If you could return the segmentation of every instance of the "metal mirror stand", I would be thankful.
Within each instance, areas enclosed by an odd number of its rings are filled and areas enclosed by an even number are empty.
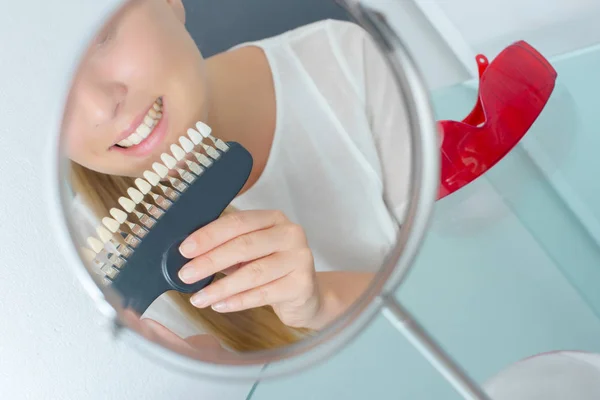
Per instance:
[[[429,220],[417,219],[411,220],[411,216],[417,208],[431,208],[435,200],[439,181],[439,177],[433,173],[438,170],[438,161],[436,156],[439,151],[436,139],[437,133],[427,91],[413,61],[402,42],[383,15],[362,5],[356,0],[337,0],[340,5],[375,38],[380,50],[384,55],[397,80],[398,85],[409,90],[413,96],[405,96],[412,132],[422,133],[412,139],[412,154],[424,156],[423,163],[431,167],[411,171],[414,175],[411,182],[421,182],[421,186],[412,188],[413,197],[419,191],[420,204],[414,204],[408,212],[407,223],[413,223],[421,226],[413,226],[413,234],[400,240],[406,240],[406,245],[400,250],[413,256],[409,258],[404,254],[404,265],[399,265],[390,278],[389,284],[380,296],[383,303],[382,314],[443,377],[465,400],[491,400],[479,385],[455,362],[398,301],[394,295],[406,276],[406,271],[412,262],[422,242]]]

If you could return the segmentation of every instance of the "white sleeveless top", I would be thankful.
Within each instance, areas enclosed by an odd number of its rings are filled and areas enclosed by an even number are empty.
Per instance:
[[[246,192],[234,200],[233,205],[239,209],[275,209],[283,211],[290,220],[304,227],[314,257],[316,271],[376,271],[395,242],[398,230],[397,218],[401,221],[408,199],[408,186],[410,174],[410,135],[404,103],[391,74],[369,35],[360,27],[352,23],[328,20],[304,26],[275,37],[238,46],[258,46],[265,52],[273,74],[277,109],[276,130],[267,165],[257,182]],[[182,337],[200,333],[185,317],[168,297],[161,295],[143,315],[160,322]],[[95,221],[76,197],[75,206],[83,217],[78,219],[82,234],[92,234]]]

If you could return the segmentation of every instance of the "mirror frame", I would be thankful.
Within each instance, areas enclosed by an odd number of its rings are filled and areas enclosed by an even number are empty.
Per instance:
[[[376,44],[386,59],[400,88],[407,108],[411,135],[411,196],[405,219],[401,227],[398,242],[368,289],[344,314],[313,338],[307,339],[282,349],[240,354],[238,359],[244,361],[244,365],[223,364],[222,360],[212,359],[200,360],[191,358],[167,349],[146,339],[121,324],[111,299],[97,284],[96,279],[89,273],[76,249],[76,235],[72,228],[66,206],[69,192],[62,178],[69,162],[62,157],[60,136],[62,120],[52,133],[54,141],[48,163],[48,187],[45,192],[52,224],[66,260],[85,290],[106,319],[115,337],[137,349],[145,356],[181,372],[197,377],[232,380],[254,380],[287,375],[308,368],[327,359],[339,351],[360,334],[383,309],[386,298],[392,296],[404,280],[419,250],[428,227],[439,184],[439,156],[438,133],[429,99],[429,94],[420,73],[402,40],[387,22],[385,16],[363,5],[360,0],[334,0],[360,25],[374,38]],[[127,0],[118,0],[111,13],[92,28],[98,29],[125,4]],[[95,30],[84,35],[80,56],[85,52]],[[73,69],[75,73],[80,65],[80,57],[76,57]],[[69,87],[63,100],[68,97]],[[273,363],[273,368],[264,368]]]

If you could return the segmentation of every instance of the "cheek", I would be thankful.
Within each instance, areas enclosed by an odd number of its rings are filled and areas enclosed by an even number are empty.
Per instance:
[[[88,164],[92,154],[90,150],[90,144],[83,135],[79,134],[74,131],[70,131],[65,134],[65,145],[64,147],[68,157],[72,160],[80,164]]]
[[[66,115],[63,125],[63,147],[68,158],[81,164],[88,164],[93,158],[93,154],[97,152],[97,148],[102,145],[94,142],[94,137],[90,132],[89,127],[85,124],[80,115],[77,114],[77,107],[70,107]]]

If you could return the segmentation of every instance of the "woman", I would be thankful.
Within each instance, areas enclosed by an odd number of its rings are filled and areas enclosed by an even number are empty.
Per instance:
[[[190,343],[199,338],[189,322],[198,322],[225,346],[241,351],[286,345],[308,331],[320,329],[339,315],[362,293],[396,240],[397,225],[406,204],[410,161],[409,133],[403,104],[388,68],[366,33],[354,23],[323,21],[258,42],[245,44],[205,60],[185,28],[185,13],[181,0],[134,0],[118,13],[98,35],[84,57],[69,98],[65,118],[66,149],[73,163],[72,183],[80,201],[78,209],[92,208],[96,218],[105,216],[134,177],[140,177],[195,121],[205,121],[220,139],[238,142],[251,152],[255,162],[247,184],[232,204],[238,211],[232,212],[194,233],[181,245],[180,252],[192,260],[180,271],[181,280],[191,283],[218,272],[225,276],[190,298],[172,292],[156,301],[144,316],[157,320]]]

